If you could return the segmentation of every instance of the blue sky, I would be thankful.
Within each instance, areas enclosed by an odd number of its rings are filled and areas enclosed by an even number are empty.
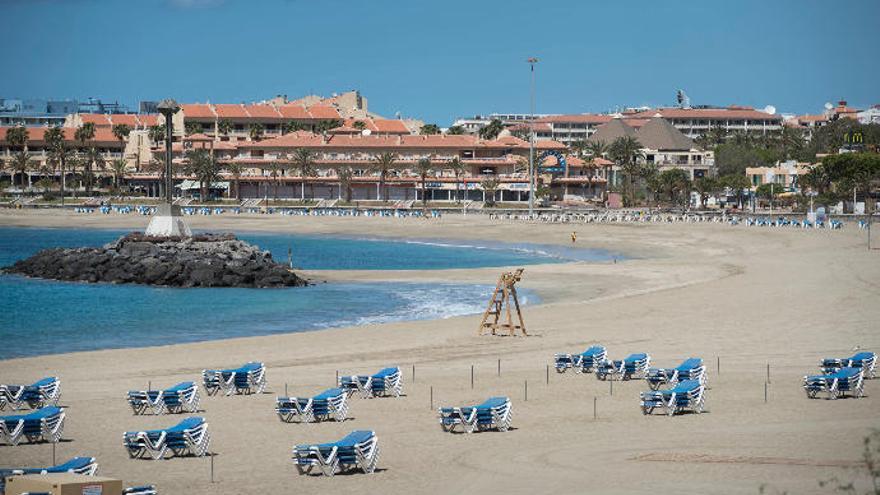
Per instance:
[[[817,113],[825,102],[845,98],[856,107],[880,103],[880,66],[876,60],[880,41],[880,0],[837,2],[808,0],[740,1],[524,1],[258,0],[0,0],[6,61],[0,84],[0,97],[96,97],[128,103],[171,96],[181,101],[242,102],[284,94],[293,97],[315,92],[322,95],[358,88],[369,100],[371,110],[391,117],[396,112],[446,126],[456,117],[491,112],[528,112],[529,105],[528,56],[538,57],[537,108],[538,113],[602,112],[626,105],[673,105],[676,88],[685,88],[693,104],[776,106],[780,111]]]

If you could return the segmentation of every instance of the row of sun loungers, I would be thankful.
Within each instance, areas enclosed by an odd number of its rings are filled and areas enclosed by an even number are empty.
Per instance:
[[[816,398],[824,393],[831,400],[848,396],[857,398],[864,397],[864,379],[875,377],[876,354],[869,352],[860,352],[846,358],[829,358],[821,360],[820,367],[822,374],[818,375],[805,376],[803,386],[808,398]]]
[[[379,453],[378,439],[374,431],[359,430],[352,432],[337,442],[318,444],[312,444],[298,445],[293,448],[293,460],[299,474],[309,474],[316,468],[325,476],[332,476],[340,472],[350,472],[358,469],[367,474],[374,472],[377,464]]]
[[[16,415],[0,416],[0,442],[14,446],[19,444],[24,437],[29,443],[46,442],[56,443],[60,440],[63,432],[65,416],[64,410],[56,406],[47,406],[25,415]]]
[[[168,413],[197,412],[200,404],[200,397],[198,388],[192,381],[178,383],[172,387],[161,390],[150,390],[128,391],[128,402],[136,415],[147,414],[159,415]]]
[[[207,453],[210,442],[210,435],[207,421],[201,417],[189,417],[174,426],[165,429],[134,431],[123,433],[123,442],[131,458],[150,458],[154,460],[163,459],[168,452],[175,456],[190,455],[200,457]]]
[[[641,407],[644,415],[650,414],[656,409],[660,409],[670,416],[683,411],[691,411],[695,413],[703,413],[705,386],[698,380],[691,379],[678,382],[675,386],[666,390],[659,390],[655,389],[641,393]]]
[[[283,422],[316,422],[334,419],[338,422],[345,421],[348,411],[347,392],[341,388],[331,388],[313,397],[306,398],[290,397],[277,397],[276,402],[276,413]]]
[[[263,363],[251,362],[239,368],[218,370],[203,370],[203,384],[208,395],[212,396],[222,391],[227,396],[234,394],[259,394],[265,390],[266,384],[265,368]]]
[[[362,398],[370,398],[393,395],[395,397],[399,397],[402,392],[402,381],[401,372],[398,367],[389,367],[381,370],[377,373],[372,375],[353,375],[339,377],[338,386],[347,391],[349,396],[355,393],[359,393]]]
[[[92,476],[96,472],[98,465],[94,457],[75,457],[64,463],[54,466],[42,468],[26,468],[0,469],[0,494],[4,493],[6,479],[7,477],[31,474],[66,473],[72,473]]]
[[[512,417],[512,405],[509,397],[492,397],[481,404],[473,406],[455,407],[442,407],[438,409],[441,428],[447,432],[453,432],[458,426],[466,433],[472,433],[476,431],[485,431],[491,429],[496,429],[503,432],[510,428]]]
[[[38,409],[50,405],[57,405],[61,394],[61,383],[59,379],[55,377],[46,377],[30,385],[0,384],[0,410],[5,409],[7,405],[14,410],[19,410],[25,407],[33,409]]]

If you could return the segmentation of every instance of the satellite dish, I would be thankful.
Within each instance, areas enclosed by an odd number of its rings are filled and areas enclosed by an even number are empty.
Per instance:
[[[366,136],[372,135],[371,134],[371,130],[369,129],[365,129],[361,131],[361,135]]]
[[[824,108],[827,110],[832,110],[833,108],[833,107],[832,103],[828,102],[827,101],[824,105]]]
[[[764,112],[768,114],[773,115],[776,113],[776,108],[772,105],[767,105],[763,110]]]

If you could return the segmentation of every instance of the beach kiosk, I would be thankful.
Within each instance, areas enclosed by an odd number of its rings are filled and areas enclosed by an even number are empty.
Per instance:
[[[7,494],[36,493],[44,493],[52,495],[121,495],[123,491],[121,480],[96,476],[92,476],[70,473],[51,473],[47,474],[36,474],[7,477],[5,490]]]

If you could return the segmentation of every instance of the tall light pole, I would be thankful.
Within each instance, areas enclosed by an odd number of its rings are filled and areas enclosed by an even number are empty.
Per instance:
[[[153,237],[191,237],[191,231],[183,219],[179,205],[173,205],[173,176],[172,159],[173,123],[172,116],[180,110],[180,106],[172,99],[165,99],[158,106],[159,112],[164,116],[166,129],[165,144],[165,198],[158,206],[145,231],[146,235]]]
[[[535,166],[535,129],[534,125],[535,115],[535,66],[538,62],[538,58],[533,57],[526,59],[530,66],[531,87],[530,108],[530,117],[529,126],[530,130],[529,153],[529,216],[534,214],[535,178],[536,173]]]

